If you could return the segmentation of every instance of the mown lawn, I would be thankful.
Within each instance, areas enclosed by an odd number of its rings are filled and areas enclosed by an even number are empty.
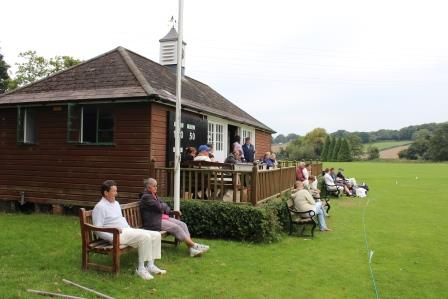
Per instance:
[[[368,265],[362,218],[367,199],[344,199],[333,201],[329,226],[335,230],[329,233],[318,233],[314,240],[285,236],[280,241],[270,244],[255,244],[218,240],[202,240],[211,246],[211,251],[201,258],[189,258],[184,244],[178,248],[163,245],[163,259],[158,263],[168,270],[168,274],[150,281],[143,281],[133,273],[137,257],[135,252],[122,257],[122,273],[116,277],[104,273],[92,271],[84,272],[80,271],[80,239],[78,218],[65,216],[0,214],[0,298],[28,298],[32,296],[25,292],[27,288],[54,291],[91,298],[96,298],[90,294],[62,283],[62,277],[71,280],[118,298],[375,298]],[[448,200],[446,189],[448,178],[448,164],[362,163],[331,163],[324,166],[343,167],[347,175],[368,183],[371,188],[365,220],[369,245],[374,252],[372,266],[381,298],[448,298],[448,261],[448,240],[444,233],[447,226]]]

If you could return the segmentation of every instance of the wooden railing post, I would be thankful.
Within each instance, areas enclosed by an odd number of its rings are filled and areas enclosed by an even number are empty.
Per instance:
[[[254,163],[254,165],[252,169],[251,189],[251,202],[254,206],[257,204],[258,186],[257,188],[258,182],[258,165]]]
[[[149,169],[149,177],[154,178],[155,178],[156,174],[155,173],[155,160],[153,159],[150,160]]]

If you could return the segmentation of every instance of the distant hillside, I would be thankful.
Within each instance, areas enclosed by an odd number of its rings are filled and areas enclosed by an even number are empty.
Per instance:
[[[399,152],[408,148],[409,148],[410,144],[406,144],[408,145],[397,146],[392,148],[385,149],[381,151],[380,152],[380,159],[399,159]]]

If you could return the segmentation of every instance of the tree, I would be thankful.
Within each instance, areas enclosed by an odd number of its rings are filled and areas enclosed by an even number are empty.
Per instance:
[[[292,133],[291,133],[287,135],[286,138],[286,142],[293,141],[291,140],[296,140],[299,136],[299,135]]]
[[[281,144],[286,143],[286,137],[282,134],[280,134],[274,138],[273,141],[274,144]]]
[[[52,58],[48,59],[42,56],[37,55],[36,51],[28,51],[19,53],[19,57],[23,59],[25,62],[17,63],[18,69],[15,77],[9,85],[8,89],[14,89],[28,84],[62,70],[80,63],[81,61],[72,57],[68,56],[56,56]]]
[[[337,160],[338,158],[338,154],[340,150],[341,146],[341,142],[342,142],[341,138],[338,138],[335,144],[334,150],[333,150],[331,158],[331,161],[339,161]]]
[[[304,142],[307,147],[313,148],[314,155],[313,155],[316,159],[320,157],[324,146],[325,140],[328,135],[325,129],[321,128],[316,128],[304,135]]]
[[[368,149],[368,160],[372,160],[377,159],[380,157],[379,153],[379,149],[377,147],[371,146]]]
[[[7,89],[9,80],[10,80],[8,73],[8,70],[10,66],[4,61],[3,56],[0,52],[0,94],[4,93]]]
[[[344,138],[341,143],[341,146],[339,152],[338,151],[337,161],[344,162],[348,162],[353,160],[352,157],[348,141]]]
[[[363,153],[363,147],[361,138],[356,134],[354,133],[350,133],[352,134],[348,134],[346,138],[349,145],[350,151],[351,151],[351,155],[353,159],[359,159],[362,157]]]
[[[363,144],[368,143],[369,143],[370,139],[369,134],[366,132],[361,132],[357,133],[358,135],[361,139]]]
[[[448,124],[443,124],[435,131],[429,142],[429,156],[432,160],[439,161],[444,161],[448,160]]]
[[[327,135],[324,145],[321,155],[321,160],[324,161],[328,161],[328,154],[330,146],[331,140],[330,135]]]
[[[326,161],[333,161],[333,154],[336,144],[336,139],[335,137],[331,137],[330,147],[329,145],[329,147]]]
[[[286,149],[288,156],[289,159],[297,160],[310,159],[315,159],[313,147],[308,144],[307,145],[304,141],[304,137],[299,137],[289,143]]]

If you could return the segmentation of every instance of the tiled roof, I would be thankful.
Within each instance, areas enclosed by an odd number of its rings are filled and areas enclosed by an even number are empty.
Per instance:
[[[110,99],[129,99],[139,97],[156,98],[171,104],[175,103],[176,98],[175,94],[176,76],[167,68],[155,62],[126,49],[119,47],[111,51],[96,57],[85,62],[0,96],[0,106],[18,104],[85,100]],[[257,120],[218,93],[208,86],[185,75],[182,81],[182,105],[191,109],[213,115],[254,126],[269,132],[274,132],[273,130]]]

